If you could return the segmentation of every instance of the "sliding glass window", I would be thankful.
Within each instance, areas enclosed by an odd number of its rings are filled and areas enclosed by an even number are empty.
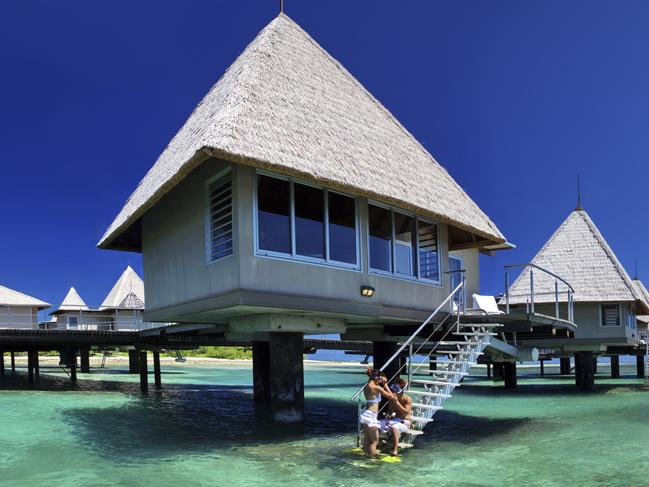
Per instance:
[[[370,269],[376,272],[392,274],[403,277],[420,279],[439,284],[441,280],[439,261],[437,225],[404,213],[369,203],[368,211],[369,229],[369,247]]]
[[[359,268],[358,259],[358,237],[357,208],[355,198],[297,182],[263,174],[257,174],[257,253],[266,255],[354,268]]]

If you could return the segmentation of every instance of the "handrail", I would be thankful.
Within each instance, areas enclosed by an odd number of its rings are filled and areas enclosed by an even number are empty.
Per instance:
[[[396,359],[414,339],[428,324],[432,319],[452,298],[465,284],[463,281],[455,288],[435,310],[418,328],[385,363],[379,370],[382,371]],[[365,383],[350,399],[352,401],[356,399],[365,387]]]
[[[566,280],[552,272],[542,267],[532,263],[528,263],[526,264],[512,264],[503,266],[505,269],[512,268],[521,268],[532,267],[546,273],[562,282],[568,286],[570,290],[574,293],[574,289]]]
[[[530,268],[529,274],[530,286],[530,298],[527,303],[527,312],[535,315],[535,300],[536,294],[534,275],[534,270],[536,269],[554,278],[555,316],[558,320],[560,317],[560,300],[559,281],[567,286],[567,301],[568,321],[574,322],[574,288],[565,279],[550,271],[542,267],[532,263],[516,264],[505,265],[505,311],[508,315],[510,311],[509,273],[509,269],[516,268]],[[539,294],[551,294],[546,291]]]

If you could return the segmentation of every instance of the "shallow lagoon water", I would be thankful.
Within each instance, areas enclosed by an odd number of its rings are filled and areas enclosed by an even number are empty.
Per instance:
[[[596,392],[577,393],[570,378],[539,378],[524,370],[516,392],[508,392],[480,376],[466,380],[413,449],[404,453],[401,464],[374,463],[343,451],[353,447],[356,428],[355,405],[346,400],[363,380],[362,368],[306,367],[307,419],[301,428],[270,423],[267,411],[252,403],[250,367],[213,367],[163,366],[163,391],[140,395],[136,376],[128,375],[123,367],[79,375],[80,383],[74,389],[56,369],[43,368],[38,390],[27,388],[25,375],[0,380],[0,486],[132,486],[193,485],[378,486],[434,485],[439,486],[649,486],[649,390],[642,381],[630,377],[635,368],[622,368],[628,376],[615,380],[599,376]]]

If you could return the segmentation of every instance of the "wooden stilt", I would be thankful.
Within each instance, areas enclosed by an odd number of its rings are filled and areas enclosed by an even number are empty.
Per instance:
[[[40,374],[39,357],[38,350],[34,350],[33,353],[33,358],[34,374],[36,378],[39,378]]]
[[[153,351],[154,372],[155,388],[160,390],[162,385],[161,380],[161,372],[160,359],[160,355],[158,351]]]
[[[77,381],[77,366],[76,353],[76,349],[70,347],[69,351],[69,355],[71,359],[70,366],[70,375],[71,381],[76,383]]]
[[[544,360],[540,360],[540,373],[541,377],[544,377]]]
[[[610,357],[611,367],[611,378],[619,378],[620,376],[620,366],[619,357],[618,355],[614,355]]]
[[[90,347],[81,347],[79,351],[80,359],[80,373],[90,373],[90,357],[89,359]]]
[[[503,364],[504,374],[504,382],[505,388],[510,389],[514,389],[517,387],[517,383],[516,362],[506,362]]]
[[[0,351],[0,377],[5,377],[5,366],[4,355],[4,351]]]
[[[645,359],[644,355],[637,355],[636,357],[637,373],[637,377],[640,378],[644,378],[645,372]]]
[[[140,386],[141,392],[146,393],[148,390],[148,372],[147,355],[147,351],[139,351],[138,356],[139,365],[140,381]]]
[[[34,384],[34,361],[33,357],[34,355],[32,350],[27,351],[27,357],[28,361],[27,365],[28,373],[28,380],[29,384]]]
[[[15,352],[13,351],[10,352],[11,366],[12,374],[15,374],[16,370],[15,369]]]

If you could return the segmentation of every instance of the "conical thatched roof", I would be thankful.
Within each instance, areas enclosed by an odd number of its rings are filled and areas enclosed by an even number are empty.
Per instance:
[[[57,310],[57,312],[64,311],[85,311],[89,310],[89,309],[85,302],[77,292],[74,287],[71,287],[60,306]]]
[[[572,212],[535,256],[531,262],[552,272],[565,279],[575,289],[574,302],[638,302],[641,311],[646,307],[643,297],[586,211],[579,209]],[[538,271],[535,274],[535,302],[555,302],[554,279]],[[515,304],[525,303],[530,291],[529,269],[525,269],[510,288],[510,303]],[[566,302],[567,294],[561,294],[560,300]]]
[[[20,306],[42,308],[47,308],[51,306],[51,304],[28,295],[1,285],[0,286],[0,306]]]
[[[503,243],[505,239],[498,229],[453,179],[394,117],[347,71],[292,20],[282,14],[264,28],[207,94],[140,183],[99,242],[100,247],[140,250],[138,221],[141,216],[209,155],[244,164],[267,168],[414,210],[470,232],[491,243]]]
[[[132,296],[129,300],[129,295],[133,295],[141,304],[140,309],[144,309],[144,284],[142,280],[130,266],[128,265],[104,300],[99,310],[112,309],[120,309],[124,308],[133,309],[133,306],[121,306],[124,303],[131,305],[135,302]]]
[[[642,296],[642,300],[646,307],[649,311],[649,292],[644,285],[641,280],[638,280],[637,276],[633,279],[633,283],[636,289],[636,294]],[[649,315],[637,315],[637,320],[642,322],[646,324],[649,323]]]

